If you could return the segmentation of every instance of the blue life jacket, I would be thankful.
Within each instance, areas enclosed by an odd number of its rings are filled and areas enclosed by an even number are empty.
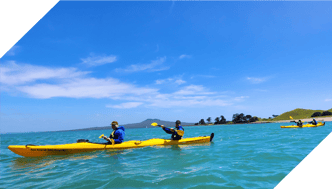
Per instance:
[[[116,145],[117,144],[122,143],[124,139],[125,133],[125,128],[123,126],[119,126],[117,129],[112,132],[109,138],[113,139]]]
[[[317,125],[317,121],[315,120],[314,119],[312,123],[315,125]]]
[[[183,137],[179,135],[175,132],[172,132],[171,129],[164,127],[163,129],[166,133],[171,134],[173,135],[171,136],[172,140],[179,140]],[[180,127],[173,129],[176,130],[180,130],[184,131],[184,130],[182,126],[178,126]]]

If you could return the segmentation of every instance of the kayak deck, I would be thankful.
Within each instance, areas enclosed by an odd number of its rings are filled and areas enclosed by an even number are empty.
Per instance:
[[[317,125],[310,124],[306,124],[301,127],[313,127],[324,126],[325,125],[325,121],[324,123],[320,122],[318,123],[317,124]],[[279,126],[282,128],[302,128],[296,125],[292,125],[290,126]]]
[[[82,142],[69,144],[53,145],[44,145],[40,146],[30,145],[11,145],[7,148],[19,155],[26,157],[38,157],[52,155],[64,155],[77,153],[88,152],[99,150],[116,149],[120,149],[137,148],[149,146],[155,146],[174,145],[193,144],[211,142],[214,136],[214,133],[212,133],[211,136],[206,136],[190,138],[186,138],[179,140],[157,139],[151,139],[144,141],[129,141],[118,144],[113,145],[108,143],[100,143]]]

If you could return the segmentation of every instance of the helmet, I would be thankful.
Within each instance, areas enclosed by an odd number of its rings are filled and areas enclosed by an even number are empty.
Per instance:
[[[114,121],[110,124],[113,126],[113,125],[117,127],[118,126],[118,122],[116,121]]]
[[[175,123],[180,125],[181,123],[180,119],[179,121],[178,119]]]

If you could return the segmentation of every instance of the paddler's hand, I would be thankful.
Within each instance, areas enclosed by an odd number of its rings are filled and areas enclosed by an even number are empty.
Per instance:
[[[161,125],[161,128],[164,128],[164,125]]]
[[[172,127],[171,130],[170,128],[171,132],[175,132],[175,131]]]

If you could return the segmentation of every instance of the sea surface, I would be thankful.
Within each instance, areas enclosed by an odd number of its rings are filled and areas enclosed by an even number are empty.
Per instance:
[[[88,139],[94,142],[105,142],[98,138],[101,134],[109,135],[111,130],[83,131],[55,132],[25,133],[15,134],[1,134],[0,168],[1,172],[0,179],[0,188],[130,188],[236,188],[273,188],[308,154],[332,131],[332,122],[326,122],[326,126],[313,128],[289,129],[281,129],[280,125],[291,125],[283,123],[255,124],[208,126],[185,127],[185,137],[192,137],[209,135],[215,132],[215,137],[212,143],[201,145],[149,147],[114,151],[110,150],[63,156],[50,156],[42,158],[26,158],[15,154],[8,149],[8,145],[18,145],[33,144],[38,145],[75,143],[77,139]],[[160,128],[127,129],[125,140],[145,140],[153,138],[171,138]]]

